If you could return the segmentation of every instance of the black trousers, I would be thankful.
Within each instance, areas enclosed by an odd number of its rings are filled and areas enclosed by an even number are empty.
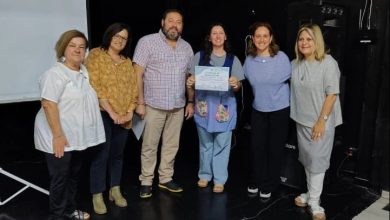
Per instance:
[[[289,120],[290,108],[288,107],[277,111],[269,112],[261,112],[254,109],[252,110],[251,121],[251,141],[249,153],[250,153],[250,169],[249,184],[251,185],[258,186],[262,192],[272,192],[277,188],[280,181],[280,177],[281,167],[283,163],[284,147],[287,141],[289,126]]]
[[[54,154],[45,153],[49,173],[50,181],[50,194],[49,198],[50,214],[49,219],[52,220],[66,219],[64,216],[73,212],[76,208],[76,203],[77,185],[79,174],[80,169],[82,165],[82,152],[76,151],[70,152],[64,152],[64,157],[60,158],[55,157]]]

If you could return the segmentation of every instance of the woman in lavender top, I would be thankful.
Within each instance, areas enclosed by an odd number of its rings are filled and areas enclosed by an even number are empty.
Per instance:
[[[247,57],[244,64],[244,73],[252,88],[254,99],[252,105],[251,124],[252,128],[251,133],[250,158],[250,169],[248,192],[250,193],[257,194],[260,187],[260,198],[269,198],[278,185],[282,161],[283,149],[287,139],[288,134],[290,105],[289,100],[289,86],[288,81],[291,76],[291,67],[290,62],[286,54],[279,50],[279,46],[276,44],[271,25],[268,23],[256,22],[250,27],[251,37],[247,51]]]

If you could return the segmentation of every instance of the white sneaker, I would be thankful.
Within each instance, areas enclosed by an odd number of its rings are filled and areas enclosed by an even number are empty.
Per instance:
[[[248,193],[255,194],[257,194],[259,190],[258,189],[258,188],[253,186],[249,186],[247,189]]]
[[[271,196],[271,192],[263,192],[261,190],[259,196],[262,198],[267,199],[265,198],[270,198]]]

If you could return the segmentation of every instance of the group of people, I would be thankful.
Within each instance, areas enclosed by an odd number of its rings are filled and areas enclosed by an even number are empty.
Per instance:
[[[199,139],[199,156],[198,187],[206,187],[212,183],[214,193],[222,193],[228,177],[228,166],[232,136],[237,120],[237,105],[234,93],[240,90],[245,76],[252,88],[254,96],[251,119],[250,172],[248,192],[268,199],[278,186],[284,146],[287,140],[290,117],[296,122],[300,160],[305,168],[308,191],[295,198],[295,204],[302,207],[309,206],[314,219],[325,219],[324,209],[319,205],[325,172],[328,168],[333,142],[335,127],[341,123],[341,111],[338,97],[340,72],[336,61],[326,53],[320,28],[313,24],[302,26],[298,31],[295,47],[296,57],[291,63],[286,54],[279,50],[271,25],[267,23],[257,22],[250,27],[251,38],[247,50],[247,56],[243,66],[231,50],[225,27],[220,22],[211,25],[204,42],[204,49],[194,55],[191,45],[181,38],[183,27],[183,15],[179,10],[169,9],[163,13],[160,32],[142,37],[137,43],[132,61],[129,56],[132,36],[130,27],[123,23],[114,23],[106,29],[100,46],[91,50],[85,59],[88,41],[84,34],[76,30],[71,30],[62,34],[55,47],[58,62],[41,76],[39,81],[42,107],[36,117],[34,136],[36,148],[45,153],[50,179],[50,219],[74,218],[79,219],[90,219],[90,213],[78,210],[76,203],[77,179],[83,160],[82,151],[90,147],[93,154],[90,169],[90,187],[94,212],[98,214],[108,213],[103,194],[108,189],[108,199],[120,207],[127,207],[127,201],[123,196],[120,189],[123,161],[123,154],[133,115],[138,114],[145,122],[141,152],[140,198],[151,198],[159,142],[162,138],[158,188],[175,193],[183,192],[183,188],[173,181],[175,157],[179,148],[179,139],[183,120],[194,117]],[[227,91],[196,90],[196,66],[227,67],[229,71]]]

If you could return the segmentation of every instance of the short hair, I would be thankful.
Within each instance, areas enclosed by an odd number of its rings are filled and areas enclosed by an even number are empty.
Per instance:
[[[110,46],[114,36],[115,35],[125,29],[128,33],[128,38],[126,42],[126,44],[122,51],[118,53],[126,58],[130,57],[130,50],[132,39],[132,35],[130,26],[124,23],[117,22],[119,23],[114,23],[109,26],[105,31],[103,35],[102,43],[100,47],[106,51],[108,50]]]
[[[249,29],[249,30],[251,37],[248,44],[247,51],[247,55],[249,55],[255,57],[257,56],[257,49],[253,42],[253,38],[255,35],[256,30],[260,27],[264,27],[268,29],[270,36],[272,39],[269,46],[269,52],[271,56],[272,57],[276,55],[279,51],[279,47],[277,43],[276,44],[276,39],[273,33],[273,30],[271,25],[267,22],[256,22],[250,26]]]
[[[169,9],[165,10],[162,16],[162,20],[165,20],[168,14],[172,13],[176,13],[180,14],[181,18],[182,16],[182,20],[184,23],[184,16],[182,12],[183,11],[181,11],[178,9]]]
[[[324,59],[325,55],[327,52],[325,49],[325,44],[321,29],[320,28],[317,24],[305,24],[300,27],[300,28],[297,34],[295,45],[295,51],[296,57],[299,61],[300,60],[304,59],[304,55],[299,51],[298,46],[299,37],[301,33],[305,31],[306,32],[310,35],[314,42],[315,46],[314,55],[315,53],[315,58],[318,62]]]
[[[86,49],[88,48],[88,41],[85,35],[80,31],[73,29],[75,30],[70,30],[63,33],[60,37],[56,43],[55,48],[57,61],[58,60],[59,62],[64,55],[66,49],[69,43],[73,38],[77,38],[77,37],[85,39]]]
[[[204,62],[205,60],[207,64],[210,60],[211,55],[213,48],[213,46],[209,39],[210,39],[211,32],[214,27],[219,26],[223,29],[225,33],[226,39],[223,46],[226,53],[228,54],[232,54],[232,50],[231,45],[229,41],[227,30],[223,24],[218,22],[214,22],[216,23],[213,23],[209,26],[208,31],[205,37],[204,42]]]

